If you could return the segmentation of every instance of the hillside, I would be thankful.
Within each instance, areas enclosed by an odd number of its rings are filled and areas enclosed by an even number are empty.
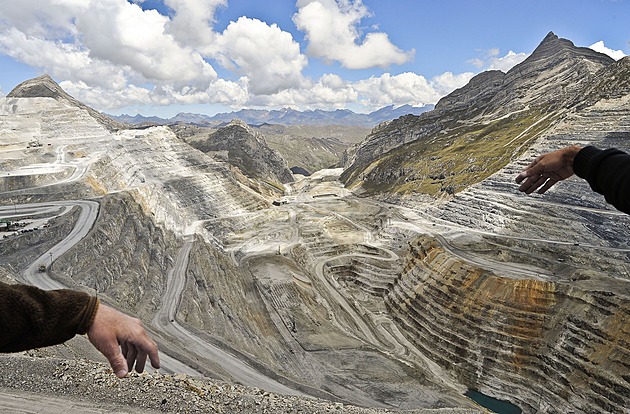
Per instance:
[[[310,173],[340,164],[344,151],[351,145],[364,139],[368,132],[368,128],[352,126],[325,126],[262,124],[257,126],[251,125],[247,127],[255,134],[260,134],[270,148],[280,154],[290,168],[300,168]],[[207,137],[226,126],[222,124],[214,128],[181,123],[167,125],[181,139],[200,149]]]
[[[234,120],[229,124],[206,134],[201,133],[194,136],[194,139],[188,139],[192,146],[205,153],[213,153],[215,157],[220,157],[222,152],[227,153],[225,160],[236,166],[247,175],[278,184],[294,181],[286,162],[278,152],[269,147],[263,135],[258,133],[242,121]]]

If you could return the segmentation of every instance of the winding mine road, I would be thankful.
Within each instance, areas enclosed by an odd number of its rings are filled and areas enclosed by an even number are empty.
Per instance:
[[[236,380],[244,384],[261,388],[275,393],[304,395],[262,374],[233,355],[194,335],[175,321],[175,314],[185,287],[188,260],[194,241],[193,236],[185,236],[185,242],[177,257],[174,267],[169,274],[166,294],[162,301],[164,305],[155,316],[153,323],[157,328],[174,337],[179,339],[198,355],[214,361],[221,366]],[[19,212],[21,216],[46,213],[54,214],[61,207],[71,208],[77,206],[81,209],[78,220],[69,235],[31,263],[22,273],[24,281],[45,290],[64,289],[64,285],[53,279],[45,272],[39,272],[39,264],[48,265],[68,251],[88,234],[97,218],[99,210],[99,202],[83,200],[73,200],[19,205]],[[190,375],[201,375],[200,373],[177,360],[161,352],[160,357],[164,371],[184,373]],[[18,206],[3,206],[0,210],[0,217],[14,216]]]
[[[173,268],[168,275],[167,289],[163,301],[164,306],[159,310],[153,320],[153,325],[168,334],[179,339],[186,344],[188,349],[200,356],[212,360],[218,364],[236,380],[246,385],[260,388],[277,393],[299,395],[305,395],[286,386],[261,373],[243,361],[224,350],[200,338],[184,328],[175,319],[176,311],[179,304],[185,287],[186,275],[190,253],[194,244],[194,236],[184,236],[184,246],[180,249]]]
[[[99,209],[99,205],[96,201],[76,200],[74,201],[61,201],[42,204],[37,204],[21,205],[22,208],[31,208],[36,209],[44,205],[61,206],[70,207],[77,206],[81,208],[81,212],[79,217],[75,226],[68,236],[30,264],[23,272],[22,275],[25,281],[40,288],[48,290],[66,288],[62,284],[48,276],[47,272],[38,272],[39,264],[52,262],[65,253],[87,235],[97,218]]]

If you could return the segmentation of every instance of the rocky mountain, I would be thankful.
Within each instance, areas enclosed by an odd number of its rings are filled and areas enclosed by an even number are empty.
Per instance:
[[[249,124],[257,125],[264,124],[325,126],[332,125],[371,127],[387,120],[394,119],[407,114],[413,114],[418,115],[433,109],[434,105],[415,106],[407,105],[397,106],[391,105],[368,114],[358,114],[350,110],[338,110],[334,111],[314,110],[300,111],[288,108],[277,110],[267,110],[245,109],[236,112],[220,113],[213,116],[208,116],[200,114],[181,113],[169,119],[164,119],[157,117],[145,117],[139,114],[134,116],[124,115],[117,116],[109,115],[110,117],[119,121],[134,124],[149,122],[161,125],[178,122],[201,124],[205,126],[217,126],[217,123],[229,122],[233,119],[239,119]]]
[[[263,124],[257,126],[249,125],[256,132],[262,134],[269,147],[277,151],[286,161],[289,167],[307,175],[319,170],[339,165],[344,151],[351,145],[364,139],[370,129],[362,127],[333,125],[327,126]],[[201,140],[226,125],[222,124],[214,128],[201,126],[195,124],[180,123],[168,124],[168,126],[180,138],[186,141]]]
[[[8,270],[14,280],[47,286],[67,286],[94,294],[95,288],[101,300],[140,318],[160,347],[165,372],[185,373],[247,384],[272,392],[304,394],[336,401],[340,410],[348,403],[367,407],[405,409],[449,407],[460,413],[476,406],[461,393],[461,388],[424,369],[422,359],[415,351],[408,355],[408,341],[385,316],[382,296],[357,292],[344,281],[344,265],[356,257],[358,269],[365,269],[368,275],[385,275],[388,281],[396,275],[404,249],[401,237],[409,237],[408,231],[372,231],[374,223],[387,223],[387,218],[374,219],[384,208],[358,202],[340,186],[334,170],[284,184],[284,198],[279,187],[259,176],[270,164],[262,140],[238,120],[224,129],[206,155],[177,137],[171,129],[162,126],[109,131],[83,108],[46,96],[0,98],[0,194],[0,217],[20,221],[25,215],[37,221],[27,232],[13,232],[0,239],[0,268]],[[250,179],[226,161],[235,142],[242,146],[235,159],[261,179]],[[57,348],[58,356],[84,355],[80,348],[69,353],[70,344]],[[329,272],[344,285],[330,284]],[[39,379],[31,376],[22,383],[37,384]],[[81,382],[89,386],[95,379],[90,375]],[[37,266],[46,263],[46,273],[37,272]],[[9,378],[5,363],[1,376]],[[206,400],[209,394],[199,393],[197,398]],[[189,138],[200,132],[192,127]]]
[[[292,173],[288,168],[286,162],[279,153],[268,146],[264,136],[242,121],[235,119],[231,123],[208,134],[196,135],[188,141],[191,145],[205,153],[211,153],[219,158],[222,152],[227,161],[241,169],[245,174],[280,184],[293,181]]]
[[[367,192],[392,192],[403,194],[418,192],[434,195],[454,193],[475,182],[479,182],[508,163],[510,159],[521,154],[526,145],[552,126],[577,104],[587,100],[586,91],[599,77],[597,73],[615,62],[612,58],[587,48],[575,47],[570,41],[549,33],[532,54],[524,61],[507,72],[491,71],[478,74],[465,86],[453,92],[439,101],[434,111],[417,116],[409,115],[376,127],[365,141],[349,149],[344,157],[345,172],[342,178],[349,186],[360,186]]]
[[[121,129],[125,129],[130,126],[123,121],[116,121],[83,104],[68,94],[48,75],[42,75],[42,76],[23,82],[15,87],[7,96],[7,98],[24,98],[49,97],[61,102],[69,104],[71,106],[79,108],[86,111],[103,126],[112,132]]]
[[[291,168],[301,168],[310,174],[319,170],[338,166],[346,149],[353,144],[364,139],[369,132],[368,128],[353,126],[323,126],[291,125],[287,126],[275,124],[263,124],[251,128],[263,134],[269,146],[281,154]]]

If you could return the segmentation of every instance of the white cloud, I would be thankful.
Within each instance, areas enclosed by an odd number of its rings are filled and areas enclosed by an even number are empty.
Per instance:
[[[307,58],[300,53],[300,45],[294,41],[291,34],[283,31],[276,24],[270,25],[257,19],[242,17],[235,22],[230,23],[221,35],[217,37],[217,45],[220,50],[217,54],[218,61],[225,67],[247,77],[249,83],[250,91],[255,94],[273,94],[284,89],[301,87],[305,81],[302,75],[302,70],[307,64]]]
[[[324,109],[329,110],[334,109],[345,108],[348,103],[353,103],[359,101],[359,94],[351,82],[344,81],[342,78],[334,74],[325,74],[316,82],[310,82],[298,89],[286,89],[272,95],[262,96],[253,96],[250,101],[253,106],[288,107],[310,109]]]
[[[470,72],[466,72],[461,74],[455,75],[451,72],[447,72],[443,74],[436,76],[432,79],[432,85],[436,91],[439,96],[438,100],[442,97],[448,94],[456,89],[460,88],[466,85],[474,75],[474,74]],[[432,103],[437,103],[437,100],[433,101],[426,101]]]
[[[216,77],[216,72],[196,51],[179,45],[171,34],[165,32],[169,19],[154,10],[143,11],[139,6],[122,0],[93,0],[89,11],[76,16],[76,26],[81,35],[82,42],[90,51],[90,55],[116,64],[129,66],[141,74],[146,80],[167,80],[183,82],[208,82]]]
[[[403,64],[413,59],[415,50],[404,52],[392,43],[386,33],[378,32],[369,32],[361,42],[361,36],[357,28],[359,22],[370,13],[360,0],[298,0],[299,11],[294,15],[293,19],[298,29],[305,32],[308,41],[307,54],[314,57],[321,58],[328,62],[337,61],[349,69],[362,69],[374,67],[387,67],[393,64]]]
[[[524,61],[529,55],[525,53],[516,53],[510,50],[506,56],[500,57],[495,57],[490,60],[487,67],[487,70],[500,70],[504,72],[508,72],[511,68]]]
[[[72,79],[105,88],[117,90],[125,87],[130,76],[129,69],[90,57],[88,50],[73,44],[52,41],[36,37],[30,37],[15,28],[11,28],[5,32],[0,31],[0,52],[4,53],[19,61],[27,64],[35,68],[41,68],[52,76],[59,79]]]
[[[368,108],[375,109],[389,105],[413,104],[411,105],[435,104],[440,98],[454,90],[463,86],[472,78],[473,73],[466,73],[459,75],[454,75],[450,72],[434,77],[431,81],[427,81],[423,76],[408,72],[393,76],[388,73],[357,82],[354,87],[361,96],[361,103]]]
[[[211,25],[214,21],[215,12],[218,7],[227,6],[227,0],[165,0],[165,4],[175,11],[175,15],[169,25],[169,31],[181,45],[192,46],[202,51],[205,55],[211,53],[215,35]]]
[[[173,85],[168,83],[157,85],[152,89],[129,84],[124,89],[114,90],[97,86],[89,85],[81,81],[66,81],[60,82],[60,86],[71,95],[77,97],[80,101],[97,108],[110,110],[128,106],[143,104],[152,104],[162,106],[166,106],[174,104],[217,103],[235,107],[242,106],[247,102],[248,96],[247,89],[242,84],[219,79],[209,84],[206,89],[198,89],[189,87],[177,88]]]
[[[276,108],[287,107],[307,109],[319,109],[330,110],[346,108],[349,103],[358,103],[363,106],[366,111],[373,111],[388,105],[397,105],[410,104],[414,105],[435,104],[440,98],[454,90],[463,86],[473,77],[474,73],[466,73],[457,75],[447,72],[428,81],[423,77],[414,73],[405,73],[394,75],[387,73],[380,76],[354,82],[346,81],[334,74],[325,74],[316,82],[312,82],[306,87],[295,89],[286,89],[271,95],[250,95],[247,104],[252,107],[271,107]]]
[[[619,60],[626,56],[622,50],[613,50],[605,46],[603,41],[599,41],[589,46],[589,48],[598,52],[605,54],[609,56],[615,60]]]
[[[2,10],[0,21],[0,31],[5,23],[30,36],[41,36],[60,37],[77,34],[74,29],[73,18],[77,12],[81,12],[89,8],[89,1],[71,0],[42,1],[34,0],[0,0],[0,10]]]
[[[529,55],[525,53],[516,53],[511,50],[503,57],[499,57],[500,50],[496,48],[492,48],[492,49],[480,51],[480,57],[468,60],[469,63],[478,68],[484,70],[500,70],[507,73],[511,68],[524,61]]]
[[[325,74],[318,79],[306,78],[302,72],[309,62],[292,35],[277,26],[244,16],[233,22],[221,33],[212,29],[216,8],[226,5],[227,0],[165,0],[165,4],[173,10],[173,17],[162,15],[155,10],[142,10],[138,5],[143,0],[53,0],[46,2],[35,0],[0,0],[0,53],[52,75],[69,94],[100,111],[140,105],[203,104],[219,103],[236,109],[255,106],[298,107],[305,109],[336,109],[359,103],[369,111],[388,105],[435,103],[444,95],[466,83],[472,75],[446,73],[429,80],[415,73],[387,74],[356,82],[347,81],[335,74]],[[402,52],[390,42],[386,34],[375,32],[362,36],[359,32],[359,22],[370,13],[360,0],[298,0],[299,11],[293,18],[304,25],[310,48],[329,60],[338,60],[348,68],[383,66],[407,61],[413,53]],[[220,65],[233,73],[231,79],[220,79],[210,62]],[[322,16],[311,15],[316,10],[322,11]],[[318,24],[326,29],[320,34]]]
[[[2,90],[2,87],[0,83],[0,98],[3,98],[5,95]]]

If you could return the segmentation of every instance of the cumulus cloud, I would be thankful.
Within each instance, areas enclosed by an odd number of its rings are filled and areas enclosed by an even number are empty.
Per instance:
[[[410,72],[393,76],[388,73],[357,82],[354,86],[361,96],[360,102],[368,109],[376,109],[383,106],[409,104],[419,105],[426,104],[435,104],[443,96],[458,88],[464,86],[474,75],[470,73],[455,75],[449,72],[433,78],[429,82],[423,76]]]
[[[603,41],[599,41],[589,46],[589,48],[598,52],[605,54],[609,56],[615,60],[619,60],[626,56],[622,50],[613,50],[605,46]]]
[[[0,0],[0,10],[2,10],[2,17],[0,20],[0,30],[3,24],[7,24],[13,27],[29,36],[50,37],[48,38],[70,36],[77,34],[74,28],[73,19],[77,12],[81,13],[89,8],[89,1],[64,0],[51,1],[25,0],[18,1],[8,0]]]
[[[505,56],[501,57],[496,57],[491,59],[487,67],[488,70],[500,70],[504,72],[508,72],[511,68],[524,61],[530,54],[524,53],[516,53],[510,50]]]
[[[169,31],[181,45],[185,45],[192,46],[202,51],[204,55],[208,55],[212,53],[212,45],[214,41],[215,33],[211,26],[214,21],[215,12],[218,7],[227,6],[227,0],[165,0],[165,4],[176,12],[169,25]]]
[[[76,26],[81,35],[82,42],[90,51],[90,55],[116,64],[129,66],[140,73],[148,80],[177,80],[181,82],[191,82],[196,81],[207,82],[217,77],[216,73],[209,63],[207,63],[197,51],[179,45],[171,34],[167,33],[166,29],[169,19],[154,10],[143,11],[138,5],[119,0],[93,0],[90,13],[82,13],[76,17]]]
[[[339,76],[334,74],[324,74],[317,82],[309,81],[302,88],[286,89],[272,95],[260,95],[252,97],[251,104],[255,106],[284,107],[289,107],[309,109],[322,109],[329,110],[343,108],[350,102],[357,102],[359,99],[359,94],[352,83],[344,80]]]
[[[456,89],[465,85],[475,74],[469,73],[455,75],[450,72],[434,77],[430,81],[420,75],[410,72],[395,75],[389,73],[354,82],[344,80],[336,74],[325,74],[317,82],[309,81],[305,87],[281,90],[277,93],[269,95],[250,95],[247,105],[254,107],[289,107],[307,109],[316,109],[333,110],[347,107],[348,103],[358,103],[367,111],[373,111],[388,105],[397,105],[410,104],[414,105],[435,104],[440,98]]]
[[[503,57],[499,57],[500,50],[496,48],[485,50],[481,50],[479,57],[470,60],[467,62],[478,68],[484,70],[500,70],[507,73],[511,68],[524,61],[529,55],[525,53],[516,53],[511,50]]]
[[[2,87],[0,83],[0,98],[3,98],[5,95],[2,90]]]
[[[307,78],[303,73],[308,61],[298,42],[279,26],[243,16],[219,33],[212,28],[217,7],[226,6],[228,0],[163,0],[173,13],[167,17],[155,10],[143,10],[138,6],[145,0],[57,0],[46,2],[35,0],[0,0],[0,53],[52,75],[69,94],[101,111],[140,105],[156,105],[218,103],[237,109],[256,106],[277,107],[289,106],[307,109],[335,109],[358,103],[370,111],[388,105],[435,103],[444,95],[466,83],[472,75],[446,73],[428,80],[414,73],[386,74],[355,82],[348,81],[335,74],[324,74],[318,79]],[[363,68],[403,63],[412,58],[413,52],[402,52],[376,26],[365,36],[359,33],[359,22],[370,13],[360,0],[298,0],[298,12],[293,19],[305,32],[311,54],[329,60],[337,60],[349,68]],[[212,65],[227,69],[229,78],[221,79]]]
[[[411,60],[416,52],[413,50],[405,52],[393,44],[386,33],[378,32],[367,33],[363,41],[357,27],[360,21],[370,13],[360,0],[298,0],[299,11],[294,15],[293,19],[298,29],[305,32],[308,41],[307,54],[314,57],[321,58],[328,62],[337,61],[349,69],[362,69],[374,67],[387,67],[393,64],[402,64]]]
[[[60,86],[71,95],[79,98],[83,102],[100,109],[114,109],[142,104],[150,104],[164,106],[175,104],[220,103],[228,106],[241,107],[248,101],[247,88],[241,84],[221,79],[211,82],[205,89],[200,89],[189,87],[178,88],[169,83],[158,84],[151,89],[131,84],[120,90],[116,90],[90,85],[80,81],[60,81]]]
[[[221,35],[217,37],[217,45],[220,50],[216,56],[218,60],[223,66],[243,75],[249,80],[251,92],[255,94],[273,94],[283,89],[297,88],[305,84],[302,71],[307,64],[307,58],[300,53],[300,45],[294,41],[291,34],[283,31],[275,24],[269,25],[257,19],[242,17],[235,22],[230,23]]]
[[[19,61],[27,64],[35,68],[39,68],[59,79],[73,79],[109,89],[119,89],[124,88],[130,75],[125,68],[90,57],[88,50],[81,48],[74,44],[62,43],[35,37],[30,37],[14,28],[0,33],[0,52],[4,53]]]

